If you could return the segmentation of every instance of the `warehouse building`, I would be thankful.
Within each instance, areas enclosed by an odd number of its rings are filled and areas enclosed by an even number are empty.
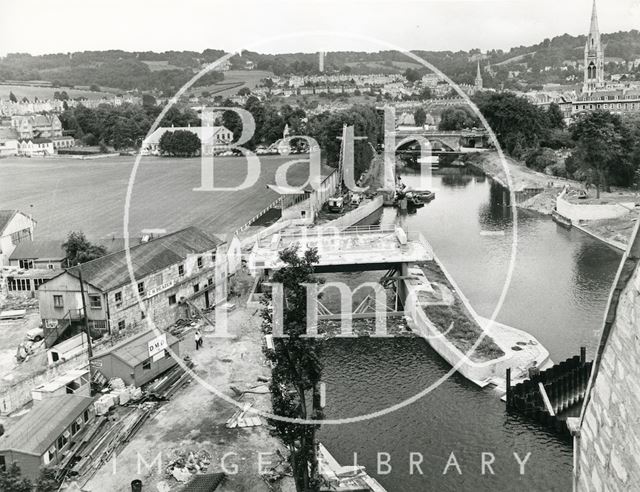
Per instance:
[[[77,334],[81,328],[83,317],[83,290],[89,326],[93,336],[127,330],[133,332],[143,328],[147,316],[161,329],[170,325],[183,315],[178,311],[179,302],[184,298],[200,308],[208,308],[223,300],[218,298],[224,290],[219,288],[227,281],[224,272],[216,274],[216,253],[222,241],[208,235],[196,227],[187,228],[131,247],[130,252],[135,282],[132,286],[125,249],[68,269],[40,286],[38,290],[39,306],[45,332],[45,341],[49,347],[58,340]],[[138,299],[142,299],[143,309]],[[81,290],[80,275],[83,282]]]

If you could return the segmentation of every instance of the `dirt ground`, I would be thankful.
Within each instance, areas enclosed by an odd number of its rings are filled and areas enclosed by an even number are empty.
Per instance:
[[[0,388],[6,385],[8,385],[24,376],[43,368],[46,367],[46,355],[43,349],[32,356],[25,362],[18,364],[16,358],[16,353],[19,343],[24,340],[27,332],[33,328],[38,327],[41,321],[38,310],[27,310],[26,318],[14,320],[0,320]]]
[[[513,189],[518,190],[522,188],[536,187],[543,188],[554,186],[561,189],[565,184],[582,189],[584,188],[581,183],[563,178],[556,177],[535,171],[527,167],[522,163],[515,160],[509,157],[505,156]],[[484,152],[468,155],[467,162],[481,169],[488,175],[506,185],[507,181],[506,174],[502,161],[497,152]]]
[[[131,480],[138,478],[143,481],[144,490],[180,490],[182,485],[164,471],[177,451],[207,451],[212,457],[207,473],[224,472],[223,465],[230,471],[237,465],[237,474],[229,474],[220,491],[246,491],[295,490],[290,479],[281,480],[273,489],[265,483],[259,473],[259,453],[267,453],[262,458],[263,467],[267,468],[270,462],[277,463],[276,450],[285,451],[279,439],[271,436],[266,426],[226,429],[225,422],[238,409],[212,393],[194,380],[179,392],[143,425],[141,429],[117,457],[103,466],[83,489],[89,491],[129,491]],[[204,330],[204,346],[196,352],[192,334],[188,334],[180,347],[181,355],[189,354],[196,365],[197,375],[226,395],[233,396],[232,385],[243,390],[259,385],[258,376],[270,377],[270,370],[263,357],[259,315],[253,310],[240,307],[229,314],[229,326],[240,331],[236,338],[218,338]],[[270,394],[245,394],[240,402],[254,401],[253,409],[270,410]],[[150,464],[161,452],[161,465],[155,464],[147,468],[142,461],[138,470],[138,456]],[[225,458],[226,453],[236,453]]]

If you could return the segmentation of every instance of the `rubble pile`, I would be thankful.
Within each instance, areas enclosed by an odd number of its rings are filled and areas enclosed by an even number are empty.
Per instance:
[[[32,355],[38,352],[43,349],[44,345],[44,340],[35,341],[31,341],[25,340],[19,344],[16,353],[16,358],[18,363],[21,363],[25,361]]]
[[[15,310],[26,309],[24,310],[34,309],[38,308],[38,298],[36,297],[12,296],[10,295],[0,300],[0,311],[5,310]]]
[[[167,475],[171,476],[180,482],[185,482],[189,480],[193,474],[198,474],[206,472],[211,462],[211,455],[205,450],[201,450],[196,452],[182,449],[173,450],[173,457],[166,469]]]

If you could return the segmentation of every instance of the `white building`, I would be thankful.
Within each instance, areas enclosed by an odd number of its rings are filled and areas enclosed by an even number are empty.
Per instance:
[[[5,266],[9,264],[9,258],[18,243],[25,240],[32,240],[35,222],[32,217],[17,210],[0,210],[0,266]]]
[[[141,155],[160,155],[160,140],[165,133],[179,130],[192,132],[198,136],[202,143],[202,153],[205,155],[211,155],[218,150],[224,150],[233,141],[233,133],[224,126],[207,126],[203,127],[160,127],[143,142],[141,150]]]
[[[12,128],[6,127],[0,127],[0,157],[13,156],[18,154],[18,135],[16,131]]]
[[[27,156],[27,157],[52,155],[55,153],[53,141],[48,138],[31,138],[27,139],[22,139],[18,141],[18,155]]]

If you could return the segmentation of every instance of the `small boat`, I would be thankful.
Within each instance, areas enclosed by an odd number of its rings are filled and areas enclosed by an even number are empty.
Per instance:
[[[571,229],[572,227],[572,220],[566,217],[561,214],[554,208],[551,214],[553,222],[554,221],[555,222],[559,225],[567,229]]]
[[[327,201],[327,205],[328,209],[330,212],[339,213],[343,211],[344,209],[344,198],[342,197],[332,197]]]
[[[420,200],[424,203],[427,203],[431,201],[435,198],[435,193],[431,191],[427,190],[422,190],[424,191],[413,191],[411,192],[416,198]]]

